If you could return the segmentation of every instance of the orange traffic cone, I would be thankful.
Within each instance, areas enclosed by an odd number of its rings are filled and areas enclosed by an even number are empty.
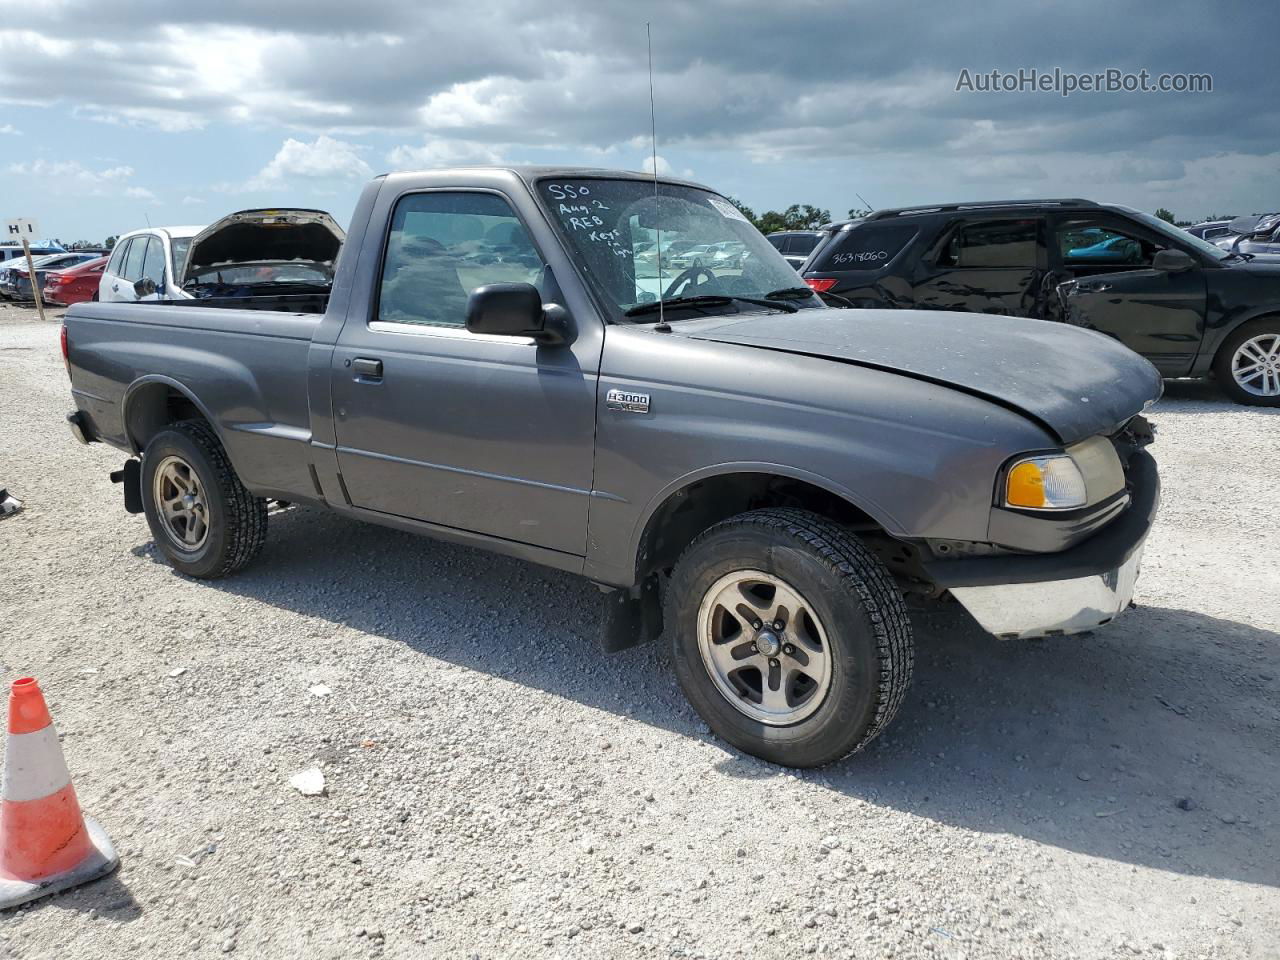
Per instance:
[[[34,677],[15,680],[11,688],[2,799],[0,803],[0,910],[101,877],[117,867],[119,860],[109,839],[95,821],[82,815],[44,698]]]

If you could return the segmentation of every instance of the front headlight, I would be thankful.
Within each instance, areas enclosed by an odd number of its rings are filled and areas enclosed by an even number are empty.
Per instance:
[[[1064,510],[1084,507],[1089,501],[1084,477],[1072,457],[1064,454],[1029,457],[1014,463],[1006,473],[1003,506],[1028,509]]]

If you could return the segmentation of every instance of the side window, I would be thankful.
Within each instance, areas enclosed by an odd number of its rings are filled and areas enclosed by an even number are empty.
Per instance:
[[[164,254],[163,244],[161,239],[152,237],[147,246],[142,268],[142,276],[152,279],[158,287],[163,285],[165,273]]]
[[[1150,265],[1156,252],[1160,247],[1139,237],[1135,234],[1093,221],[1078,220],[1060,223],[1055,231],[1057,246],[1064,266],[1100,266],[1113,265],[1136,266]]]
[[[150,237],[140,236],[132,239],[125,262],[124,269],[121,275],[123,279],[130,281],[141,279],[144,259],[147,249],[151,242]]]
[[[121,275],[126,255],[127,248],[129,247],[130,241],[126,241],[118,242],[114,247],[107,265],[107,271],[116,276]]]
[[[802,255],[806,256],[811,253],[816,246],[819,240],[819,236],[806,234],[794,236],[788,252],[797,255]]]
[[[914,238],[918,232],[917,226],[888,222],[873,221],[852,228],[837,235],[813,265],[815,269],[830,271],[868,271],[880,269],[901,252]]]
[[[377,314],[379,321],[463,327],[469,292],[483,285],[502,282],[538,283],[544,263],[506,200],[493,194],[432,192],[406,195],[397,202],[384,255]]]
[[[938,266],[961,268],[1033,268],[1038,265],[1037,244],[1039,222],[1035,219],[971,221],[956,229],[940,253],[938,260]]]
[[[785,244],[789,238],[785,236],[772,235],[765,238],[769,243],[781,252],[783,252]]]

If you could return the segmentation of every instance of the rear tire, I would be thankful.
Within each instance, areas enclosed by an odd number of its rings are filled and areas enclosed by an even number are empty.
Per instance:
[[[156,544],[174,568],[194,578],[211,579],[234,573],[250,562],[259,552],[265,540],[267,528],[267,500],[252,495],[240,482],[214,430],[204,420],[189,420],[173,424],[157,433],[148,444],[143,456],[141,482],[144,512]]]
[[[899,590],[884,565],[850,531],[818,515],[797,509],[765,509],[742,514],[707,529],[687,548],[674,570],[668,601],[675,669],[686,697],[717,734],[736,747],[761,759],[793,767],[819,767],[863,748],[889,724],[906,694],[914,664],[910,622]]]
[[[1241,404],[1274,407],[1280,406],[1280,317],[1262,317],[1244,324],[1230,334],[1219,348],[1213,366],[1216,379],[1225,393],[1236,402]]]

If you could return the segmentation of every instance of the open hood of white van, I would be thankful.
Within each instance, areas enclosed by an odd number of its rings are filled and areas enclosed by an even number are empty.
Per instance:
[[[215,269],[258,264],[295,264],[325,268],[330,272],[345,239],[345,233],[329,213],[320,210],[288,208],[244,210],[225,216],[206,228],[192,239],[185,263],[180,268],[184,282],[205,276]]]

